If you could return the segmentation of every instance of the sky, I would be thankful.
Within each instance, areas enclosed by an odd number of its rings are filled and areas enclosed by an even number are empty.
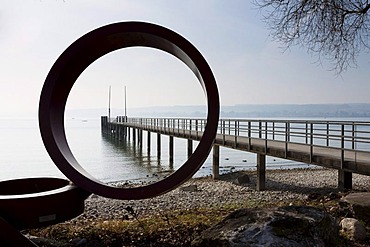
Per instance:
[[[160,25],[179,33],[194,45],[203,55],[213,71],[219,90],[221,105],[250,104],[311,104],[334,103],[370,103],[369,58],[367,53],[359,56],[357,67],[350,69],[339,77],[327,66],[314,63],[317,59],[308,54],[304,48],[296,47],[284,52],[282,45],[272,40],[267,27],[262,18],[262,14],[251,1],[239,0],[226,1],[220,0],[189,0],[185,1],[161,0],[138,0],[134,1],[116,0],[97,1],[91,0],[27,0],[2,0],[0,8],[0,85],[0,116],[31,114],[37,115],[39,98],[44,81],[52,65],[63,51],[77,39],[86,33],[107,24],[128,21],[143,21]],[[67,109],[104,108],[108,106],[108,90],[112,87],[111,107],[120,108],[124,107],[123,88],[127,88],[127,107],[167,106],[178,105],[206,105],[204,94],[195,76],[181,61],[171,55],[155,49],[135,47],[122,49],[103,56],[87,68],[77,80],[68,98]]]

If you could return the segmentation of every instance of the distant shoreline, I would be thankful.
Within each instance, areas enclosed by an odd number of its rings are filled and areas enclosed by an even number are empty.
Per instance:
[[[347,104],[259,104],[261,105],[253,104],[223,105],[220,109],[220,117],[223,118],[304,118],[310,119],[311,118],[370,118],[370,103],[349,103]],[[205,105],[178,105],[176,106],[162,106],[140,107],[128,107],[127,114],[130,117],[197,117],[201,118],[206,116],[207,108]],[[80,117],[85,115],[89,116],[98,117],[103,115],[107,115],[107,109],[100,108],[98,109],[67,109],[66,116],[73,117]],[[111,116],[124,115],[124,110],[119,108],[111,108]]]
[[[331,118],[370,118],[370,103],[342,103],[338,104],[248,104],[222,105],[220,109],[220,118],[278,118],[282,119],[287,118],[307,118],[305,119],[318,118],[322,119]],[[207,108],[206,105],[183,105],[163,106],[131,107],[128,104],[127,114],[130,117],[195,117],[199,118],[206,117]],[[66,108],[66,118],[79,118],[98,119],[109,114],[107,108],[98,108],[72,109]],[[13,112],[2,113],[1,119],[18,118],[28,118],[37,119],[38,115],[37,111],[33,112],[25,112],[21,113]],[[111,116],[124,115],[124,108],[111,108]]]

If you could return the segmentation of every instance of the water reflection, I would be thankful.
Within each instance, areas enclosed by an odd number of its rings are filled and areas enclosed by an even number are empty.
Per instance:
[[[111,182],[134,183],[152,183],[164,178],[174,172],[174,167],[173,162],[170,162],[168,166],[163,166],[160,157],[151,155],[150,152],[143,152],[142,144],[140,144],[137,142],[131,142],[127,140],[118,140],[108,135],[102,134],[102,140],[105,147],[110,150],[112,156],[117,157],[121,157],[123,158],[122,162],[118,162],[123,169],[130,171],[129,176],[125,176],[121,179]]]

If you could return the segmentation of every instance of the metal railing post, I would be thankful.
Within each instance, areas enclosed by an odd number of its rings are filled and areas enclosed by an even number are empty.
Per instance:
[[[226,124],[224,120],[223,120],[219,123],[221,123],[221,131],[223,139],[223,145],[225,145],[225,124]]]
[[[198,119],[196,119],[195,122],[195,128],[196,134],[196,138],[197,140],[199,136],[198,135]]]
[[[326,146],[329,147],[329,133],[330,135],[329,129],[330,127],[329,122],[327,122],[326,127]]]
[[[183,136],[185,136],[186,123],[186,119],[183,119],[182,123],[183,121],[183,128],[182,126],[183,132]]]
[[[352,122],[352,150],[355,150],[355,132],[356,134],[355,124],[356,123]]]
[[[262,123],[259,119],[259,137],[261,140],[262,136]]]
[[[344,165],[344,155],[345,139],[345,125],[343,124],[341,124],[341,169],[343,169]]]
[[[248,151],[252,150],[251,149],[251,121],[248,121]]]
[[[265,154],[267,154],[267,146],[268,132],[268,123],[266,120],[265,125]]]
[[[313,129],[314,124],[311,121],[310,128],[310,163],[312,163],[313,159],[313,137],[314,139],[313,134],[314,134]]]
[[[235,141],[234,139],[235,143],[235,149],[237,146],[237,121],[235,121],[234,126],[235,130],[234,128],[234,133]]]
[[[287,122],[285,122],[285,158],[287,158],[288,154],[288,148],[289,134],[288,135],[289,131],[289,123]]]
[[[308,144],[308,121],[306,121],[305,124],[306,125],[305,132],[306,132],[305,135],[306,139],[305,137],[306,140],[306,144]]]
[[[178,123],[177,122],[178,135],[180,135],[180,119],[176,119],[179,121],[177,121]]]
[[[229,124],[228,130],[230,136],[231,134],[231,125],[230,121],[231,121],[229,118],[228,123],[229,123],[228,126]]]

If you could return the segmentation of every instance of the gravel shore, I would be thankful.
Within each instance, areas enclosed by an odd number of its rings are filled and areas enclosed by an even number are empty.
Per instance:
[[[223,175],[218,181],[208,177],[203,178],[191,179],[180,187],[166,194],[150,199],[125,201],[109,199],[94,195],[90,196],[86,201],[85,213],[74,220],[94,220],[99,219],[103,220],[127,218],[127,213],[126,208],[131,206],[134,211],[140,215],[150,214],[168,210],[182,210],[187,209],[240,204],[242,205],[250,201],[257,203],[268,202],[274,203],[283,201],[288,202],[305,198],[312,193],[324,193],[337,192],[337,171],[332,169],[323,169],[266,170],[266,190],[259,192],[255,190],[256,184],[256,172],[251,171],[247,172],[240,172]],[[360,191],[369,191],[370,177],[362,175],[353,174],[353,190]],[[238,185],[233,182],[237,177],[247,173],[251,181],[246,184]],[[192,185],[195,190],[189,191],[183,189]]]

